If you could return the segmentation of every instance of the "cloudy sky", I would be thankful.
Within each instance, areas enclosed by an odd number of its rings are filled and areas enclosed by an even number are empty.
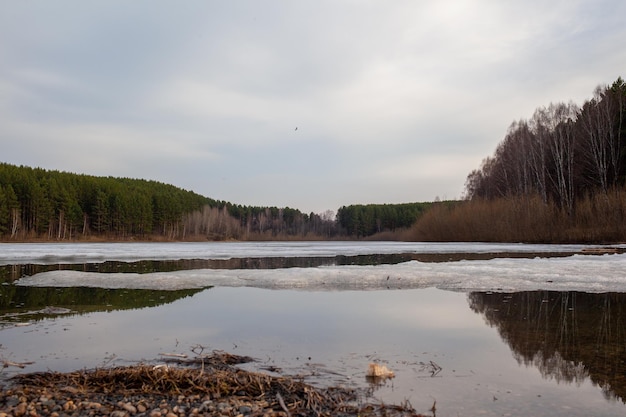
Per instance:
[[[536,107],[569,100],[582,104],[599,84],[610,84],[619,76],[626,77],[626,2],[601,0],[585,1],[442,0],[190,1],[0,1],[0,161],[85,174],[153,179],[238,204],[288,207],[317,212],[357,203],[395,203],[460,198],[467,174],[496,149],[512,121],[531,117]]]

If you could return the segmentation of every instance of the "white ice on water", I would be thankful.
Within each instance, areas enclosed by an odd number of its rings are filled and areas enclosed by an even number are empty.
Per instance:
[[[603,292],[626,292],[626,254],[608,255],[575,255],[567,257],[539,258],[504,258],[433,263],[413,261],[393,265],[353,266],[327,266],[304,268],[260,269],[204,269],[142,274],[122,273],[97,273],[60,270],[42,273],[20,279],[15,284],[25,286],[60,287],[81,286],[111,288],[156,289],[167,290],[201,288],[212,286],[249,287],[276,289],[329,290],[374,290],[436,287],[442,289],[461,291],[517,291],[540,290]],[[155,249],[152,254],[160,259],[185,254],[191,258],[214,259],[218,257],[271,256],[327,256],[374,253],[415,253],[554,252],[577,252],[585,247],[580,245],[521,245],[377,243],[369,244],[340,243],[318,244],[226,244],[194,245],[173,254],[162,247],[147,245]],[[118,260],[124,256],[135,259],[139,253],[122,255],[123,244],[102,255],[107,261],[111,256]],[[87,250],[75,252],[77,256],[91,256]],[[50,250],[50,257],[61,258],[63,255]],[[201,248],[206,252],[200,257]]]
[[[323,257],[405,253],[501,253],[505,252],[520,253],[565,252],[575,253],[590,246],[582,245],[498,244],[476,243],[430,243],[408,242],[190,242],[186,243],[32,243],[13,244],[0,243],[0,265],[25,264],[87,263],[92,262],[115,261],[202,259],[224,259],[248,257]]]

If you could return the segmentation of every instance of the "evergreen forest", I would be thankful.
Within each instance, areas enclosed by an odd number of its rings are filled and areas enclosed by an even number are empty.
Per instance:
[[[395,232],[406,229],[412,226],[419,217],[430,207],[431,203],[407,203],[403,204],[375,204],[342,206],[338,211],[336,219],[339,227],[349,236],[359,238],[366,237],[386,232]]]
[[[0,234],[14,238],[38,238],[72,239],[79,236],[98,235],[123,238],[151,234],[171,234],[180,228],[183,212],[201,209],[204,205],[219,206],[221,203],[173,186],[157,182],[124,178],[99,177],[33,168],[2,163],[0,167]]]
[[[153,240],[222,240],[331,239],[364,237],[383,231],[393,231],[410,226],[427,205],[423,204],[375,205],[344,206],[339,211],[338,221],[332,211],[306,214],[297,209],[272,207],[246,206],[212,199],[168,184],[140,179],[92,176],[0,163],[0,240],[128,240],[132,239]]]
[[[270,238],[315,235],[330,237],[337,233],[334,220],[314,213],[308,215],[290,208],[244,206],[216,200],[168,184],[140,179],[92,176],[0,163],[0,238],[7,240],[29,240],[34,239],[57,240],[84,239],[166,239],[170,240],[201,239],[221,240],[232,239]]]

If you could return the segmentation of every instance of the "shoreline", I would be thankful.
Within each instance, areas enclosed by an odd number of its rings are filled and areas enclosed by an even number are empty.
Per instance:
[[[306,236],[255,236],[245,239],[226,238],[222,239],[211,239],[204,235],[191,235],[184,238],[170,238],[160,235],[153,235],[118,237],[90,235],[77,238],[67,238],[59,239],[46,236],[32,237],[6,238],[0,237],[0,244],[23,243],[129,243],[177,243],[200,242],[317,242],[382,242],[389,241],[393,242],[420,243],[475,243],[479,241],[453,240],[449,241],[437,240],[420,241],[411,239],[389,238],[376,238],[371,236],[360,238],[356,238],[348,236],[338,236],[330,239],[312,235]],[[497,244],[504,243],[559,245],[580,245],[609,246],[626,244],[624,241],[572,241],[568,240],[547,242],[543,241],[522,241],[516,242],[496,240],[480,242]]]
[[[80,416],[101,415],[115,417],[145,416],[154,417],[204,416],[259,416],[268,417],[289,416],[388,416],[421,417],[409,404],[393,405],[369,401],[364,392],[344,387],[316,388],[293,376],[278,376],[240,369],[237,364],[252,362],[252,358],[215,351],[211,354],[186,360],[167,361],[177,364],[152,365],[138,364],[129,366],[78,371],[66,373],[46,372],[20,374],[11,378],[8,387],[0,387],[0,417],[45,416]]]

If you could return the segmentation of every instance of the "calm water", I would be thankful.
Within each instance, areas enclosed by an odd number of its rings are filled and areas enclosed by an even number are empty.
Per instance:
[[[202,268],[266,269],[315,268],[325,264],[345,265],[396,264],[415,259],[405,253],[343,255],[339,257],[285,256],[281,259],[239,257],[213,265],[209,259],[117,262],[48,264],[41,262],[0,266],[3,284],[0,288],[0,358],[16,362],[35,361],[25,371],[55,370],[66,371],[89,367],[159,362],[159,352],[192,354],[190,348],[200,345],[207,351],[218,349],[258,359],[246,368],[303,376],[310,383],[320,385],[346,385],[363,389],[371,396],[389,403],[409,400],[418,412],[426,414],[436,399],[438,416],[487,415],[622,416],[626,411],[626,293],[565,291],[489,291],[455,292],[433,288],[326,291],[287,289],[274,290],[250,287],[221,287],[185,289],[174,291],[89,288],[78,285],[66,288],[16,286],[14,279],[53,269],[91,271],[98,273],[142,273],[132,277],[136,280],[155,272]],[[383,384],[371,385],[364,376],[369,362],[385,363],[397,376]],[[22,371],[9,367],[0,372],[1,379]]]

